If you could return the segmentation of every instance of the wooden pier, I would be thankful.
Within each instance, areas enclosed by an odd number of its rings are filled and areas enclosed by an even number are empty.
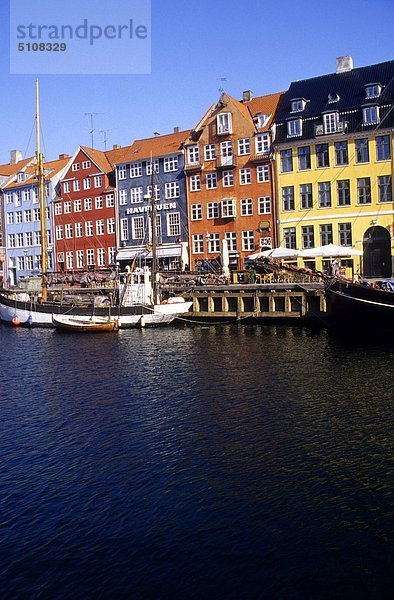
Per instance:
[[[193,301],[192,311],[186,317],[196,321],[238,321],[242,320],[257,321],[288,321],[324,319],[326,312],[325,298],[323,285],[319,283],[272,283],[268,284],[236,284],[196,287],[191,291],[182,293],[187,298]]]

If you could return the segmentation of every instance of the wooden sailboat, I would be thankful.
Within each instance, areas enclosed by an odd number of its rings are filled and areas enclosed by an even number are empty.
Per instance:
[[[97,333],[117,331],[119,328],[119,323],[117,318],[109,317],[99,317],[95,315],[90,318],[78,316],[60,315],[52,315],[52,322],[54,327],[62,331],[87,333]]]
[[[94,296],[85,294],[83,298],[77,298],[68,303],[58,302],[48,288],[47,261],[47,240],[45,228],[45,178],[43,158],[40,148],[39,86],[36,80],[36,171],[39,188],[41,223],[42,269],[42,292],[38,297],[21,290],[14,289],[0,292],[0,318],[3,322],[19,326],[34,327],[53,327],[66,322],[64,315],[79,323],[96,321],[97,325],[101,325],[103,320],[110,321],[115,327],[124,328],[166,325],[189,310],[193,302],[186,302],[183,297],[173,298],[171,302],[161,304],[157,278],[157,266],[156,201],[154,187],[152,189],[151,221],[153,225],[152,230],[152,271],[147,267],[134,269],[125,275],[122,283],[118,281],[107,295],[102,305],[97,306]]]

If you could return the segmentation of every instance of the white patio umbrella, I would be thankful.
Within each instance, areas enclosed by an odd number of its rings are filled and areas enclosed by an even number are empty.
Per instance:
[[[182,271],[185,271],[185,267],[189,264],[188,247],[188,243],[186,242],[181,242],[181,267]]]
[[[363,252],[354,248],[343,246],[331,244],[321,246],[314,248],[310,248],[303,250],[300,254],[301,257],[306,258],[317,257],[330,258],[334,258],[353,256],[362,256]]]
[[[223,239],[222,242],[221,256],[222,268],[223,273],[226,277],[230,277],[229,262],[229,258],[228,243],[226,239]]]
[[[267,250],[247,256],[249,260],[255,260],[259,258],[267,257],[275,259],[287,259],[296,258],[301,253],[296,250],[283,247],[278,247],[278,248]]]

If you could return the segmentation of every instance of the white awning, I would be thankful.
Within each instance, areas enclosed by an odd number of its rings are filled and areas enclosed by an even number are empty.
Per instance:
[[[119,249],[116,258],[117,261],[131,260],[137,257],[143,259],[152,259],[152,253],[145,248],[143,249],[139,248],[135,249],[135,248],[130,247],[128,248],[123,248]],[[164,258],[181,257],[181,244],[174,246],[162,246],[157,248],[157,258]]]

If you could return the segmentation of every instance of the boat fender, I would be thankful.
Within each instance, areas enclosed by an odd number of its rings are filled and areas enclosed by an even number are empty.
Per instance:
[[[21,324],[20,319],[16,316],[14,316],[11,321],[12,325],[16,327],[20,325]]]
[[[160,303],[163,304],[168,304],[168,300],[164,300]]]

